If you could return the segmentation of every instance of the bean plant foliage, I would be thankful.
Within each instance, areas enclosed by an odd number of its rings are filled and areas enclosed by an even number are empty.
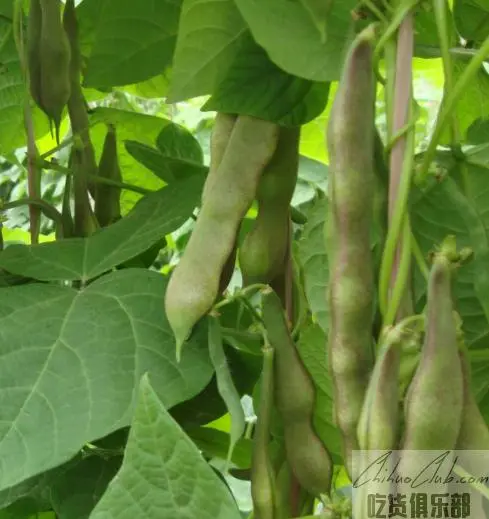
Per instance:
[[[489,449],[489,210],[489,3],[467,0],[0,0],[0,519],[200,519],[352,517],[350,451],[355,448],[401,448],[428,425],[416,425],[416,391],[422,394],[426,337],[436,335],[436,275],[449,261],[455,325],[441,334],[448,344],[456,332],[461,364],[454,344],[453,393],[460,387],[447,418],[456,434],[452,443],[440,442],[439,449]],[[391,443],[375,436],[391,409]],[[477,413],[478,435],[467,433],[468,408]],[[369,353],[377,360],[360,368],[354,363]],[[390,379],[378,374],[391,354]],[[348,329],[365,320],[370,325],[356,333]],[[433,449],[437,444],[415,443],[413,449]],[[353,415],[353,436],[342,418]],[[339,348],[351,362],[345,367],[338,358]],[[360,333],[368,337],[359,354]],[[387,399],[386,383],[395,388]],[[349,345],[338,345],[342,333]]]

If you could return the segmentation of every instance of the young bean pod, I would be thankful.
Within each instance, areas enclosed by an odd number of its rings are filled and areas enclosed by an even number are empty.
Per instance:
[[[176,340],[178,359],[183,344],[195,324],[207,313],[214,303],[218,294],[219,284],[223,268],[231,253],[235,242],[239,225],[254,199],[259,179],[264,168],[272,156],[276,146],[278,131],[278,127],[273,123],[248,116],[239,116],[236,122],[214,181],[206,190],[201,209],[191,236],[181,259],[170,278],[165,298],[165,306],[166,314]]]
[[[265,345],[263,352],[263,368],[261,377],[260,396],[260,401],[258,409],[258,417],[253,438],[252,464],[251,471],[251,492],[254,512],[256,519],[274,519],[275,497],[274,486],[274,473],[270,458],[269,448],[271,415],[273,404],[273,390],[274,386],[273,369],[274,351],[269,345]]]
[[[329,177],[330,198],[329,215],[326,231],[330,265],[329,296],[330,319],[329,342],[329,363],[333,382],[336,424],[341,432],[345,467],[351,476],[351,451],[358,448],[357,427],[372,365],[372,326],[374,293],[372,256],[370,238],[373,208],[375,180],[373,169],[375,84],[372,58],[374,33],[373,27],[369,26],[357,36],[349,50],[328,124],[327,141],[330,160]]]
[[[283,423],[286,452],[287,458],[293,473],[303,488],[315,496],[328,493],[330,489],[332,473],[332,460],[326,448],[315,432],[312,421],[315,401],[315,389],[312,381],[300,358],[288,328],[285,314],[280,299],[273,290],[269,289],[263,294],[262,303],[263,318],[268,338],[275,352],[275,401]]]
[[[287,459],[283,459],[283,463],[278,467],[275,482],[275,518],[286,518],[291,517],[291,495],[292,473]]]
[[[74,145],[71,150],[70,167],[73,172],[73,182],[75,195],[74,198],[74,218],[73,235],[77,237],[87,237],[91,235],[97,230],[98,226],[95,216],[91,207],[89,197],[83,181],[84,176],[83,173],[86,167],[85,156],[83,149]]]
[[[378,356],[370,379],[361,413],[357,430],[359,447],[363,450],[388,450],[395,449],[398,441],[399,427],[399,371],[401,355],[401,347],[403,336],[403,330],[399,327],[394,327],[385,332],[382,337]]]
[[[59,142],[59,129],[63,110],[69,99],[71,90],[70,71],[71,50],[69,42],[61,21],[60,0],[40,0],[41,12],[41,32],[39,46],[40,65],[41,103],[42,108],[54,124],[57,142]]]
[[[95,206],[95,214],[98,222],[101,227],[106,227],[121,218],[121,209],[120,202],[121,188],[102,184],[99,184],[96,189]],[[122,181],[122,176],[119,164],[117,148],[117,140],[115,127],[109,124],[104,143],[98,169],[100,178],[101,177],[120,182]]]
[[[406,450],[450,450],[455,448],[460,431],[463,407],[463,378],[457,343],[457,326],[454,314],[451,289],[452,267],[450,259],[444,254],[440,253],[435,256],[430,273],[428,285],[426,325],[424,342],[418,367],[408,390],[404,404],[405,426],[402,448]],[[451,381],[446,382],[448,373]]]
[[[289,232],[290,202],[297,182],[299,152],[300,128],[281,128],[277,145],[274,155],[263,173],[257,190],[258,214],[252,229],[246,236],[239,250],[239,262],[243,276],[245,285],[260,283],[269,283],[284,271],[287,254]]]

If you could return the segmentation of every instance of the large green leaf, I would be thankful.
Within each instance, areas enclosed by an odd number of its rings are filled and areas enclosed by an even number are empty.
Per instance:
[[[182,7],[174,60],[174,65],[168,101],[173,102],[211,93],[215,85],[223,76],[230,64],[239,46],[241,38],[246,28],[241,16],[235,5],[234,0],[184,0]]]
[[[151,386],[146,375],[141,380],[138,403],[134,417],[122,467],[89,519],[160,519],[164,517],[187,519],[240,519],[239,511],[230,493],[202,457],[197,448],[168,413]]]
[[[94,87],[107,87],[137,83],[146,80],[163,72],[171,63],[175,45],[181,4],[181,0],[140,0],[136,2],[132,0],[105,0],[99,14],[94,43],[84,78],[84,85]]]
[[[12,245],[0,253],[0,267],[14,273],[45,281],[56,280],[89,280],[132,258],[145,251],[163,237],[179,228],[190,216],[199,199],[203,183],[203,176],[193,176],[186,180],[174,183],[156,192],[145,196],[129,214],[114,224],[85,239],[75,238],[36,245]]]
[[[248,24],[257,43],[265,48],[271,60],[288,73],[314,81],[333,81],[339,79],[346,45],[352,35],[353,23],[351,13],[357,2],[353,0],[334,1],[328,14],[327,37],[323,37],[310,16],[310,12],[303,2],[276,0],[269,0],[265,2],[258,0],[235,0],[242,15]]]
[[[234,61],[223,80],[214,91],[209,101],[204,105],[203,110],[213,110],[228,113],[236,113],[250,115],[279,123],[286,126],[297,126],[310,121],[320,114],[327,103],[329,91],[329,83],[322,83],[310,81],[287,73],[282,70],[270,60],[264,49],[256,44],[250,34],[246,33],[237,55]]]
[[[195,334],[180,365],[174,359],[174,340],[163,310],[167,279],[155,272],[127,269],[102,277],[81,291],[56,285],[34,284],[0,290],[0,327],[2,331],[0,377],[0,491],[68,460],[88,441],[92,441],[129,424],[132,416],[134,399],[139,379],[144,372],[150,372],[156,389],[164,404],[169,407],[193,397],[209,382],[212,372],[204,337]]]
[[[448,234],[452,234],[456,236],[458,247],[468,246],[479,249],[486,247],[487,238],[481,240],[481,234],[485,233],[484,226],[481,220],[474,216],[474,210],[470,206],[461,191],[459,186],[453,178],[449,177],[439,183],[434,181],[422,189],[413,190],[411,201],[411,223],[414,234],[425,257],[432,251],[434,246],[439,245]],[[474,285],[477,281],[476,273],[480,254],[476,254],[474,261],[461,267],[457,272],[454,288],[457,310],[462,317],[467,341],[470,344],[488,333],[488,324]],[[416,285],[416,299],[424,303],[423,297],[426,291],[426,282],[418,273]],[[422,306],[417,307],[421,310]]]

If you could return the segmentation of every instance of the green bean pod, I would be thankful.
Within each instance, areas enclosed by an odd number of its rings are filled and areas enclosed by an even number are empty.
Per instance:
[[[437,254],[434,259],[429,278],[427,297],[427,308],[425,336],[418,368],[409,387],[404,404],[405,428],[402,445],[404,450],[450,450],[455,448],[460,431],[463,408],[464,384],[457,340],[457,326],[453,310],[451,287],[451,261],[443,254]]]
[[[201,199],[205,199],[206,195],[217,176],[217,172],[221,163],[233,129],[237,119],[237,115],[218,112],[216,115],[210,142],[210,160],[209,171],[203,191]],[[219,285],[219,294],[223,293],[226,289],[234,272],[237,252],[237,244],[235,243],[232,250],[222,270]]]
[[[464,406],[461,423],[461,426],[457,440],[456,450],[489,450],[489,429],[481,413],[471,387],[470,361],[468,357],[468,352],[461,349],[459,352],[463,377]]]
[[[260,400],[258,411],[258,417],[253,438],[252,464],[251,471],[251,492],[255,517],[259,519],[274,519],[275,497],[274,486],[274,473],[270,458],[269,448],[271,413],[273,405],[273,390],[274,386],[273,369],[274,351],[267,344],[263,350],[263,368],[261,377]]]
[[[290,204],[297,180],[298,169],[300,132],[300,128],[281,128],[276,150],[261,177],[257,192],[258,213],[252,229],[246,236],[239,250],[239,262],[245,285],[260,283],[269,283],[284,271],[286,262],[289,230]]]
[[[399,427],[399,372],[401,356],[402,328],[394,327],[384,333],[382,338],[378,356],[370,379],[361,413],[357,430],[359,447],[363,450],[388,450],[395,449],[398,443]]]
[[[55,126],[57,143],[59,141],[59,130],[63,110],[69,99],[71,90],[70,73],[71,50],[69,42],[61,20],[60,5],[60,0],[40,0],[41,14],[41,33],[39,47],[41,78],[41,103],[43,109]]]
[[[291,517],[291,505],[290,492],[292,481],[292,473],[287,459],[284,459],[282,463],[278,468],[276,477],[275,492],[275,515],[274,517],[279,519]]]
[[[79,136],[83,145],[83,150],[85,166],[85,171],[83,172],[84,180],[79,181],[85,185],[84,189],[89,189],[93,197],[96,198],[96,185],[89,180],[88,176],[97,174],[98,169],[94,150],[89,131],[90,124],[86,107],[86,103],[81,86],[81,75],[82,59],[79,42],[79,37],[78,22],[74,0],[67,0],[63,15],[63,24],[70,46],[71,51],[70,74],[70,96],[67,103],[69,117],[73,134]]]
[[[30,0],[29,12],[27,26],[27,63],[29,82],[29,87],[31,95],[37,106],[43,110],[41,88],[41,69],[40,48],[42,24],[42,13],[40,0]]]
[[[73,146],[71,151],[70,166],[73,172],[74,200],[74,218],[73,235],[76,237],[87,237],[91,235],[96,231],[98,227],[96,219],[90,204],[88,192],[85,188],[84,177],[83,173],[86,167],[85,156],[82,148]]]
[[[330,489],[332,473],[332,460],[327,450],[315,432],[312,421],[313,417],[315,400],[315,389],[309,374],[305,368],[290,335],[285,315],[280,299],[273,290],[268,289],[263,293],[262,304],[263,318],[268,338],[275,352],[275,401],[283,422],[285,446],[287,458],[293,473],[303,488],[315,496],[328,493]]]
[[[120,200],[121,188],[99,183],[96,189],[95,206],[95,215],[100,226],[105,227],[113,223],[121,218],[121,209]],[[108,125],[108,129],[105,138],[102,153],[99,164],[98,173],[100,177],[120,182],[122,181],[122,176],[118,158],[116,128],[112,125]]]
[[[214,126],[212,130],[210,141],[210,159],[209,170],[202,194],[202,201],[206,198],[207,194],[218,177],[217,173],[225,153],[233,130],[237,119],[237,115],[218,112],[215,117]]]
[[[207,313],[214,303],[218,294],[220,279],[224,266],[232,251],[240,223],[253,201],[261,173],[272,156],[276,146],[278,131],[276,124],[248,116],[239,116],[232,131],[226,150],[212,182],[205,190],[202,206],[193,231],[180,262],[176,267],[169,281],[165,298],[165,307],[167,318],[175,336],[177,349],[177,358],[179,358],[182,346],[195,324]]]
[[[373,264],[370,240],[374,196],[375,180],[373,168],[375,84],[372,57],[373,27],[369,26],[357,36],[349,49],[327,128],[327,142],[330,160],[329,177],[330,201],[326,232],[330,266],[329,293],[330,322],[329,339],[329,361],[334,393],[335,420],[342,437],[343,456],[346,469],[351,474],[351,451],[358,449],[357,428],[372,365],[372,329],[374,290],[373,275]]]

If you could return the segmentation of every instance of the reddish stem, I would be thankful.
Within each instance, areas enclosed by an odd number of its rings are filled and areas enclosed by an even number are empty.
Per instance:
[[[402,22],[399,29],[396,62],[396,69],[393,117],[393,135],[408,124],[408,121],[412,92],[412,66],[414,39],[413,22],[413,16],[410,12]],[[390,222],[395,208],[406,150],[407,135],[404,135],[398,139],[392,148],[390,155],[390,170],[388,216]],[[396,279],[402,250],[399,242],[397,249],[391,277],[391,288],[393,287]],[[401,307],[398,318],[403,314],[403,307],[410,303],[405,299]],[[410,294],[406,290],[406,298]]]

